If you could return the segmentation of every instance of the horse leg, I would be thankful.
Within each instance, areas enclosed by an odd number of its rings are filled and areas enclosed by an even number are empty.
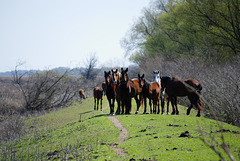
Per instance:
[[[140,101],[137,97],[136,95],[135,97],[134,97],[137,104],[137,109],[135,113],[136,114],[140,113],[139,112],[140,105]]]
[[[151,115],[153,113],[152,106],[152,101],[153,100],[149,99],[150,112]]]
[[[153,99],[153,113],[156,114],[156,101],[157,100]]]
[[[157,114],[161,113],[160,112],[160,110],[159,99],[157,101],[158,110]]]
[[[175,113],[174,101],[174,97],[171,97],[169,98],[171,102],[172,108],[173,112],[172,110],[172,114],[173,116],[176,112]]]
[[[97,112],[99,108],[98,109],[99,105],[99,99],[97,99]]]
[[[115,102],[115,98],[113,98],[112,105],[112,114],[114,114],[114,108]]]
[[[96,98],[94,98],[94,110],[96,110]]]
[[[127,107],[126,114],[130,114],[131,108],[131,98],[128,98],[127,103]]]
[[[143,114],[146,114],[147,102],[146,103],[147,100],[145,96],[144,98],[144,110]]]
[[[109,115],[113,114],[112,113],[112,107],[111,102],[111,98],[107,98],[109,103],[110,111]]]
[[[187,115],[189,115],[191,110],[193,107],[192,102],[191,104],[187,110]]]
[[[174,97],[174,102],[176,109],[176,115],[179,115],[179,113],[177,105],[177,97]]]
[[[120,114],[120,100],[118,99],[116,99],[118,105],[117,110],[115,114],[118,115]]]
[[[102,99],[100,99],[101,109],[100,109],[102,112]]]
[[[160,114],[164,115],[165,114],[164,107],[165,101],[164,103],[164,98],[161,97],[163,96],[160,97],[161,103],[162,113]]]
[[[167,115],[170,115],[169,108],[169,101],[170,101],[168,96],[167,101]]]
[[[122,102],[122,110],[121,114],[124,114],[124,112],[125,100],[120,101]]]

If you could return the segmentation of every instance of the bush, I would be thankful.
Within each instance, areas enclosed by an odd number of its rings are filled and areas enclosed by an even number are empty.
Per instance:
[[[206,101],[213,107],[216,114],[220,119],[228,123],[238,126],[240,126],[240,90],[239,91],[240,83],[240,59],[238,59],[234,62],[221,64],[211,64],[200,61],[195,58],[191,58],[181,57],[168,59],[168,57],[160,56],[153,59],[146,59],[146,61],[140,65],[141,72],[145,74],[149,80],[153,80],[153,70],[160,70],[161,75],[165,75],[182,79],[196,79],[201,82],[203,87],[202,94]],[[180,103],[187,106],[190,104],[188,100],[184,99],[178,99],[183,102]],[[213,113],[209,113],[207,106],[205,112],[209,117],[213,117]]]

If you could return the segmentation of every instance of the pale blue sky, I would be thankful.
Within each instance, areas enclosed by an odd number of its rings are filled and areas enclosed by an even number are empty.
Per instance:
[[[47,69],[61,66],[68,67],[77,67],[82,66],[84,61],[87,59],[89,54],[95,52],[99,60],[98,65],[120,65],[118,66],[128,65],[128,61],[124,56],[124,51],[121,47],[120,42],[136,19],[141,16],[142,11],[144,7],[148,7],[150,0],[63,0],[0,0],[0,53],[1,57],[0,62],[0,72],[12,70],[18,62],[25,62],[24,68],[29,69]]]

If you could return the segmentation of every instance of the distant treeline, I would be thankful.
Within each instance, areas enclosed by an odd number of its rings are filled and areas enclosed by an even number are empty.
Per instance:
[[[80,68],[76,68],[60,67],[56,67],[58,68],[54,68],[50,70],[59,74],[65,73],[67,70],[67,74],[74,76],[79,76],[83,75],[86,70],[87,69],[82,67]],[[49,71],[49,70],[18,70],[18,74],[21,75],[31,75],[42,72],[47,71]],[[94,70],[100,71],[98,73],[99,76],[103,76],[104,72],[104,71],[109,70],[112,68],[110,67],[105,67],[101,68],[95,68]],[[0,76],[13,76],[15,73],[14,69],[13,71],[1,72],[0,71]]]

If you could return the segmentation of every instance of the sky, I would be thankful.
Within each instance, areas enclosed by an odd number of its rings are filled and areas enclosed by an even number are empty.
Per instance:
[[[62,0],[0,0],[0,72],[10,71],[14,69],[17,64],[21,63],[25,64],[22,67],[27,70],[32,69],[40,70],[51,69],[57,67],[68,67],[72,68],[84,66],[91,54],[95,54],[98,60],[98,66],[127,66],[132,63],[125,57],[124,50],[119,43],[126,35],[134,23],[142,14],[143,9],[149,6],[150,0]]]

